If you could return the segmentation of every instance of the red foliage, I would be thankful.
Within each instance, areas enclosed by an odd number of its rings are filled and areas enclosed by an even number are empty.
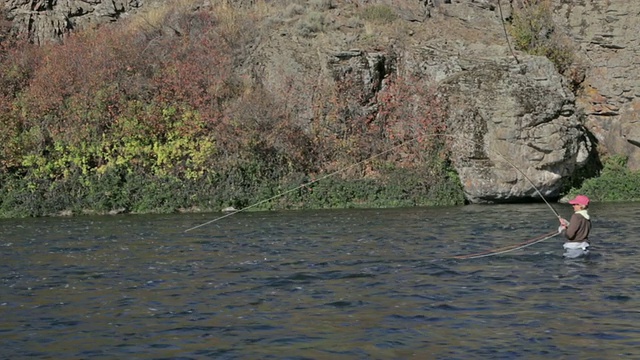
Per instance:
[[[416,78],[396,76],[389,78],[383,91],[378,94],[378,101],[379,109],[378,116],[384,118],[385,132],[393,143],[397,143],[416,140],[419,144],[427,144],[434,142],[438,135],[446,129],[445,118],[445,106],[433,89],[426,87],[426,82]]]
[[[178,14],[182,17],[172,20],[175,24],[174,34],[147,38],[140,45],[145,55],[145,68],[134,71],[142,71],[154,102],[158,104],[183,104],[198,111],[202,117],[208,121],[214,121],[220,118],[221,108],[226,99],[233,96],[233,78],[232,59],[226,43],[216,34],[215,21],[209,12]],[[138,73],[136,78],[140,79],[142,74]]]
[[[25,42],[15,42],[4,48],[0,49],[0,126],[2,130],[0,134],[0,171],[5,171],[8,167],[16,167],[19,163],[19,155],[23,151],[18,136],[23,129],[27,128],[16,104],[22,94],[28,87],[29,83],[39,64],[42,52],[40,48]]]
[[[0,93],[12,98],[24,90],[28,85],[31,78],[39,65],[39,60],[41,57],[41,48],[28,43],[19,43],[6,48],[0,49]]]
[[[428,81],[415,77],[392,74],[383,80],[383,84],[374,84],[373,89],[380,88],[377,92],[363,88],[363,81],[355,73],[347,72],[340,75],[336,82],[335,91],[328,104],[324,106],[325,111],[318,111],[318,116],[324,117],[323,135],[318,138],[316,142],[325,155],[334,151],[335,155],[333,159],[324,156],[327,162],[338,161],[338,167],[369,159],[402,144],[401,151],[391,152],[386,158],[412,167],[425,158],[430,151],[441,145],[443,139],[440,135],[445,129],[445,107],[432,88],[427,87]],[[375,93],[374,99],[368,94]]]
[[[102,37],[95,31],[70,34],[63,45],[47,45],[44,60],[31,84],[30,95],[34,108],[46,112],[59,107],[64,100],[71,96],[79,94],[87,95],[93,94],[104,84],[113,80],[113,74],[117,72],[117,65],[113,60],[113,54],[110,49],[108,36]]]
[[[114,27],[103,27],[97,30],[71,34],[62,45],[47,45],[44,49],[45,55],[31,82],[26,99],[31,125],[45,126],[54,137],[64,136],[67,142],[91,136],[98,136],[109,129],[120,116],[138,116],[158,135],[167,129],[165,122],[180,119],[180,114],[170,118],[163,117],[163,109],[172,108],[198,111],[201,117],[210,122],[220,118],[221,108],[226,98],[232,96],[232,82],[231,59],[224,42],[214,32],[214,23],[206,13],[193,14],[185,12],[183,22],[191,27],[182,26],[189,31],[176,35],[162,35],[152,38],[139,36],[133,32]],[[137,101],[147,104],[147,109],[131,113],[131,101]],[[82,131],[67,134],[64,129],[77,129]],[[193,24],[200,24],[194,29]]]

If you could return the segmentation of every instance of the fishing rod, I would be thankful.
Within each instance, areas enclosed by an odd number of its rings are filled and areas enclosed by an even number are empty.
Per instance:
[[[316,179],[275,195],[271,197],[235,211],[230,212],[226,214],[190,228],[187,229],[183,232],[189,232],[198,228],[205,226],[241,212],[245,211],[300,189],[308,186],[345,171],[370,161],[373,159],[395,150],[417,140],[421,136],[419,135],[374,155],[368,158],[353,164],[347,167],[340,169]],[[521,170],[516,166],[505,156],[496,150],[491,150],[504,159],[506,163],[521,173],[559,220],[561,217],[555,209],[551,205],[530,178]],[[448,134],[432,134],[427,137],[438,137],[461,138],[460,136]],[[479,142],[472,140],[463,138],[465,140],[479,144]]]
[[[541,198],[552,211],[556,216],[558,219],[562,219],[560,215],[552,206],[547,200],[529,177],[521,170],[513,164],[503,155],[499,152],[495,150],[494,150],[496,154],[497,154],[502,157],[505,162],[506,162],[523,175],[523,176],[530,184],[535,190]]]

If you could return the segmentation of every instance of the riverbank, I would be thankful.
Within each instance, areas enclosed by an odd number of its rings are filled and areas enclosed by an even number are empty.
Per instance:
[[[0,201],[0,217],[6,218],[93,214],[201,212],[216,212],[228,207],[239,209],[250,207],[255,210],[354,208],[377,208],[452,205],[464,204],[464,197],[459,182],[454,173],[443,171],[432,175],[401,169],[374,177],[351,178],[338,176],[330,176],[318,181],[302,175],[273,180],[242,177],[243,171],[238,174],[211,174],[197,180],[183,180],[172,177],[147,176],[143,174],[110,172],[99,176],[75,176],[60,180],[6,177],[2,181]]]
[[[45,216],[68,216],[94,214],[205,212],[218,212],[227,207],[242,209],[249,207],[253,210],[279,210],[361,208],[389,208],[400,207],[462,205],[465,201],[462,187],[455,173],[443,167],[435,174],[420,173],[403,169],[396,169],[374,177],[349,178],[337,175],[324,177],[290,176],[286,179],[254,181],[230,174],[209,175],[198,181],[123,172],[110,172],[100,175],[84,177],[79,174],[62,180],[23,178],[3,176],[0,188],[0,218],[40,217]],[[622,158],[615,157],[607,160],[599,177],[585,180],[580,187],[571,189],[566,195],[572,196],[578,193],[587,194],[594,202],[640,201],[640,172],[628,171]]]

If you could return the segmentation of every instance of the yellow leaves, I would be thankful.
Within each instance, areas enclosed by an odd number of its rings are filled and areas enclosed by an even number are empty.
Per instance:
[[[25,156],[24,156],[21,162],[21,165],[27,167],[39,167],[45,164],[46,162],[46,158],[40,155],[36,155],[30,154]]]
[[[190,139],[183,137],[179,137],[174,135],[166,142],[154,142],[152,156],[156,158],[153,168],[155,174],[160,175],[175,174],[177,172],[182,172],[190,179],[195,179],[203,175],[207,169],[206,167],[215,151],[215,142],[210,138]]]
[[[27,168],[30,168],[33,174],[38,177],[59,178],[68,178],[74,170],[79,170],[84,175],[88,175],[91,170],[91,160],[96,154],[96,148],[85,142],[78,145],[69,145],[59,141],[54,143],[50,151],[51,153],[47,156],[40,154],[28,154],[22,157],[21,165]]]
[[[102,164],[95,169],[97,174],[102,175],[104,175],[109,169],[110,168],[109,164]]]
[[[55,179],[67,179],[79,175],[87,181],[97,175],[104,175],[115,169],[129,173],[140,172],[159,177],[165,176],[196,180],[208,173],[213,164],[217,149],[215,137],[197,112],[173,107],[151,109],[144,107],[126,117],[119,117],[108,132],[103,132],[100,136],[78,141],[78,137],[60,137],[50,144],[45,146],[45,136],[33,128],[23,142],[29,142],[28,150],[19,157],[19,164],[37,177]],[[149,113],[159,115],[155,117],[148,116]]]
[[[154,155],[156,160],[153,166],[154,172],[159,175],[166,175],[168,171],[172,169],[177,163],[181,162],[185,153],[185,149],[188,145],[188,140],[184,138],[178,138],[176,139],[172,139],[166,142],[154,141],[152,149],[152,155]]]

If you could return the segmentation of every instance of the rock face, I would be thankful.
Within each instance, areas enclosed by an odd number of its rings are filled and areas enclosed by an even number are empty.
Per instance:
[[[361,73],[349,75],[361,80],[363,98],[374,99],[389,72],[402,70],[420,75],[436,86],[449,107],[448,125],[452,136],[453,162],[461,177],[468,199],[472,202],[495,202],[520,200],[538,196],[531,182],[546,196],[557,197],[565,179],[586,163],[594,147],[601,153],[627,155],[631,169],[640,169],[640,44],[637,32],[640,27],[640,2],[626,0],[554,1],[556,21],[564,25],[579,45],[579,55],[586,70],[585,81],[575,94],[570,91],[566,81],[547,59],[511,52],[505,40],[502,18],[510,15],[509,1],[502,1],[502,7],[494,0],[433,0],[409,2],[390,0],[352,0],[334,3],[323,10],[323,30],[314,35],[296,33],[295,23],[305,16],[303,7],[289,14],[283,25],[271,34],[262,34],[251,56],[245,62],[254,68],[241,70],[255,75],[256,80],[271,90],[288,96],[302,122],[311,121],[313,104],[308,92],[317,84],[285,83],[282,79],[322,78],[331,79],[348,68]],[[142,0],[64,0],[6,0],[4,5],[17,28],[27,33],[38,43],[62,38],[66,32],[94,24],[115,20],[143,7]],[[402,24],[394,35],[372,34],[356,14],[361,8],[374,3],[384,3],[394,8]],[[393,49],[393,36],[406,33],[402,48]],[[365,101],[358,113],[365,114],[375,112],[375,105]],[[250,6],[253,0],[239,0],[234,2]],[[592,133],[597,143],[588,140]]]
[[[601,0],[573,2],[557,1],[557,21],[565,24],[578,44],[588,70],[582,89],[577,95],[578,106],[587,114],[586,127],[597,137],[599,150],[605,153],[627,155],[629,160],[628,164],[631,169],[640,170],[640,38],[637,33],[640,28],[640,2],[624,0]]]
[[[6,0],[3,5],[19,32],[26,34],[36,43],[40,44],[53,41],[61,41],[65,34],[73,30],[96,24],[113,21],[133,10],[142,6],[142,1],[136,0],[113,0],[109,1],[93,0],[82,1],[78,0],[66,0],[62,1],[52,0]]]
[[[563,184],[562,180],[586,163],[592,148],[575,113],[575,97],[565,86],[563,77],[558,74],[550,61],[542,57],[523,56],[519,64],[509,63],[502,58],[482,64],[456,74],[442,81],[440,88],[449,105],[448,131],[451,135],[453,160],[463,184],[467,198],[472,202],[497,202],[534,197],[539,197],[536,188],[546,197],[557,197]]]

